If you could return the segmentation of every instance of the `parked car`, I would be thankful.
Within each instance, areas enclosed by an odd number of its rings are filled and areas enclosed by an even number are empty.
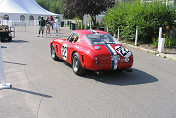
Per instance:
[[[12,41],[12,38],[16,37],[15,36],[15,28],[13,27],[9,27],[8,25],[0,25],[0,41],[6,41],[4,40],[8,41]],[[12,36],[12,31],[14,34],[14,36]],[[13,30],[11,29],[13,28]]]
[[[72,66],[73,72],[78,75],[83,75],[85,72],[85,70],[99,71],[114,70],[125,70],[129,72],[133,71],[132,70],[131,68],[133,64],[133,55],[131,51],[129,49],[122,45],[117,42],[116,41],[111,35],[106,32],[99,30],[76,30],[66,39],[54,39],[50,42],[51,52],[51,56],[53,60],[63,60],[71,64]]]

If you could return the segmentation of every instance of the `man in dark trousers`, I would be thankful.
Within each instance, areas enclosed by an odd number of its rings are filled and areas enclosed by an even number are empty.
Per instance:
[[[40,34],[42,30],[42,36],[43,38],[44,29],[45,31],[45,26],[46,22],[42,16],[41,15],[41,19],[39,21],[39,27],[40,25],[39,29],[39,33],[37,37],[40,37]]]

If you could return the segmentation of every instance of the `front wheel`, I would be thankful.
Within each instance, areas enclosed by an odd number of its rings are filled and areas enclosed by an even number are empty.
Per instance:
[[[52,44],[51,47],[51,56],[53,60],[58,61],[60,60],[59,56],[58,58],[55,51],[54,44]]]
[[[74,73],[79,76],[82,75],[86,74],[85,73],[85,69],[83,68],[82,68],[80,60],[80,58],[77,52],[75,52],[72,57],[72,68]]]
[[[12,37],[10,35],[8,38],[8,41],[12,41]]]

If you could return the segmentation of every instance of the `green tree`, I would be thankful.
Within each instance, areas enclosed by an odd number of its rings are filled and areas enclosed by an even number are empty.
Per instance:
[[[63,0],[36,0],[36,1],[39,5],[45,9],[55,13],[59,13],[57,14],[63,13],[63,11],[65,7],[65,4],[61,1]]]
[[[115,3],[115,1],[113,0],[63,0],[64,3],[66,3],[66,7],[64,12],[67,14],[74,14],[79,18],[82,20],[84,15],[85,14],[89,14],[91,17],[94,24],[95,26],[96,22],[96,18],[95,16],[99,14],[104,11],[105,11],[110,7],[112,7]]]

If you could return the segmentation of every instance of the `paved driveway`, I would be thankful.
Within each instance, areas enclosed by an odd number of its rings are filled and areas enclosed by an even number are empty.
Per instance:
[[[27,32],[23,32],[23,28],[18,27],[16,37],[12,42],[2,43],[2,48],[5,72],[7,82],[9,82],[13,85],[13,89],[8,89],[0,90],[0,118],[176,118],[176,87],[175,89],[176,82],[176,61],[158,57],[143,51],[131,48],[134,54],[134,70],[132,73],[120,72],[109,72],[102,76],[99,76],[92,72],[89,72],[86,76],[82,77],[76,76],[69,65],[63,62],[57,62],[52,60],[50,56],[50,50],[49,43],[51,39],[55,38],[52,30],[52,36],[37,38],[38,27],[27,27]],[[67,37],[70,32],[67,28],[62,28],[59,37]]]

